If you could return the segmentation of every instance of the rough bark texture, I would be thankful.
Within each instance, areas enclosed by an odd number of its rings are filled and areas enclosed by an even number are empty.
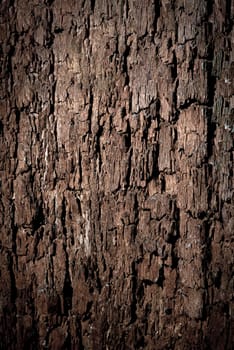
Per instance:
[[[0,349],[190,349],[232,349],[234,312],[233,239],[234,224],[233,202],[234,63],[233,5],[230,0],[201,1],[119,0],[54,0],[5,0],[0,3],[1,70],[0,129],[1,133],[0,268]]]

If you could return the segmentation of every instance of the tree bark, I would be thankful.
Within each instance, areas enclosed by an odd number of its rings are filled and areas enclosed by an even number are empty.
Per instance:
[[[0,131],[1,190],[0,209],[1,234],[0,239],[0,349],[201,349],[232,349],[234,310],[233,242],[234,222],[233,200],[234,62],[233,5],[231,1],[216,0],[212,1],[108,0],[30,0],[5,0],[0,3],[1,68]]]

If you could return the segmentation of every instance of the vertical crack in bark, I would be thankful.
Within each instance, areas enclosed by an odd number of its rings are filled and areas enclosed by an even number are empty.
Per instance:
[[[157,33],[158,29],[157,27],[158,21],[160,17],[161,0],[155,0],[153,1],[154,5],[154,15],[153,28],[154,30],[152,34],[152,38]]]
[[[131,277],[132,291],[131,311],[131,315],[130,324],[135,322],[137,319],[137,313],[136,315],[137,309],[137,272],[135,266],[135,262],[132,262],[132,273]]]
[[[90,0],[91,6],[91,12],[94,12],[95,6],[96,1],[94,0]]]

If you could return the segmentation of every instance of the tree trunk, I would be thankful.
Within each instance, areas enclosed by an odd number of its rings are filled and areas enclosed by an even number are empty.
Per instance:
[[[234,224],[233,199],[234,61],[233,6],[231,1],[89,0],[30,0],[5,0],[0,3],[1,69],[0,130],[1,136],[0,265],[0,349],[158,349],[232,349],[234,311],[233,240]]]

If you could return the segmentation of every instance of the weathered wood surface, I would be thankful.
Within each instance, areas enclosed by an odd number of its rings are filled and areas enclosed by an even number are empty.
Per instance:
[[[232,349],[234,309],[233,242],[234,222],[233,201],[234,63],[233,4],[229,1],[165,1],[153,0],[135,1],[87,0],[47,1],[5,0],[0,3],[1,96],[0,101],[1,132],[0,159],[1,190],[0,211],[0,345],[1,349],[219,349]]]

